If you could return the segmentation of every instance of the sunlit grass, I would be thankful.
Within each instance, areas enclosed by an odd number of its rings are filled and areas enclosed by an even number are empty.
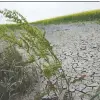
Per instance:
[[[100,9],[96,9],[98,10],[87,11],[79,13],[77,13],[69,15],[61,16],[54,18],[43,20],[37,21],[32,23],[37,24],[57,24],[64,23],[68,23],[73,22],[71,23],[76,22],[92,21],[99,20],[100,18]]]

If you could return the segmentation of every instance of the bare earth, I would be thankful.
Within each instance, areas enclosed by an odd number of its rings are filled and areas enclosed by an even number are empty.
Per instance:
[[[90,97],[86,95],[83,96],[81,92],[78,91],[82,91],[86,93],[86,92],[90,94],[91,94],[97,89],[100,84],[100,25],[94,22],[85,22],[83,23],[63,24],[57,25],[51,25],[45,26],[46,34],[47,32],[46,36],[49,41],[54,47],[54,51],[61,60],[63,64],[63,68],[65,69],[67,74],[70,76],[75,77],[79,77],[82,75],[86,75],[85,80],[81,81],[83,82],[78,82],[73,85],[75,86],[70,86],[70,90],[75,91],[73,90],[77,90],[73,95],[75,100],[89,100]],[[80,98],[82,97],[83,99]]]

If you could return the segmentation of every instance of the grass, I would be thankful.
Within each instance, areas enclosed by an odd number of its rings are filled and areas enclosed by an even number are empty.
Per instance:
[[[70,23],[80,22],[89,21],[96,21],[100,20],[100,9],[96,9],[98,10],[84,11],[86,12],[77,13],[69,15],[61,16],[53,18],[42,20],[34,22],[29,23],[32,24],[36,25],[39,24],[45,25],[52,24],[58,24],[65,23],[63,24]],[[18,24],[1,24],[0,27],[5,26],[8,28],[13,29],[13,30],[20,29],[20,25]]]
[[[43,20],[38,21],[31,23],[34,24],[42,24],[46,25],[51,24],[57,24],[64,23],[68,23],[73,22],[71,23],[75,22],[79,22],[88,21],[92,21],[99,20],[100,18],[100,9],[96,9],[98,10],[84,11],[86,12],[77,13],[69,15],[61,16],[54,18]]]
[[[0,100],[11,100],[12,97],[17,94],[23,94],[29,90],[32,85],[31,77],[32,78],[31,76],[30,78],[27,70],[25,66],[23,67],[24,66],[20,64],[24,61],[22,61],[22,57],[19,53],[15,48],[16,47],[10,47],[6,49],[1,53],[0,54]]]

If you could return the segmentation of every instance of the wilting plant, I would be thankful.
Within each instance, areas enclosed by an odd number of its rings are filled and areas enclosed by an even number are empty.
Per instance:
[[[44,32],[43,32],[36,27],[31,26],[27,21],[22,15],[15,11],[11,11],[6,9],[4,10],[0,10],[0,13],[4,15],[4,17],[8,18],[11,21],[17,23],[21,30],[21,31],[18,32],[18,34],[15,34],[14,31],[13,31],[5,26],[0,27],[0,39],[8,43],[9,46],[12,47],[18,48],[23,50],[25,53],[27,57],[25,58],[27,58],[23,63],[24,65],[29,63],[33,63],[34,67],[36,68],[38,73],[42,74],[44,78],[48,81],[50,81],[50,78],[54,75],[56,74],[57,70],[61,67],[61,63],[54,53],[52,49],[52,47],[48,41],[45,37],[45,36]],[[15,64],[15,62],[12,63]],[[20,68],[17,69],[20,70]],[[14,90],[16,88],[15,86]],[[53,91],[55,91],[54,89]]]

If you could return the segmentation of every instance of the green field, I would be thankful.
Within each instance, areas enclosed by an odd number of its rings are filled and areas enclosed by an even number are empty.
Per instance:
[[[93,21],[100,21],[100,9],[96,9],[98,10],[84,11],[86,12],[77,13],[69,15],[61,16],[53,18],[42,20],[34,22],[29,23],[32,24],[36,24],[34,25],[40,24],[44,25],[53,24],[58,24],[65,23],[63,24],[70,23],[78,22]],[[1,26],[0,24],[0,28],[2,26],[7,26],[8,28],[15,29],[19,29],[20,28],[18,24],[2,24]]]
[[[58,24],[63,23],[76,22],[90,21],[92,21],[99,20],[100,18],[100,9],[96,9],[98,10],[84,11],[86,12],[77,13],[69,15],[61,16],[54,18],[43,20],[37,21],[32,23],[37,24]]]

